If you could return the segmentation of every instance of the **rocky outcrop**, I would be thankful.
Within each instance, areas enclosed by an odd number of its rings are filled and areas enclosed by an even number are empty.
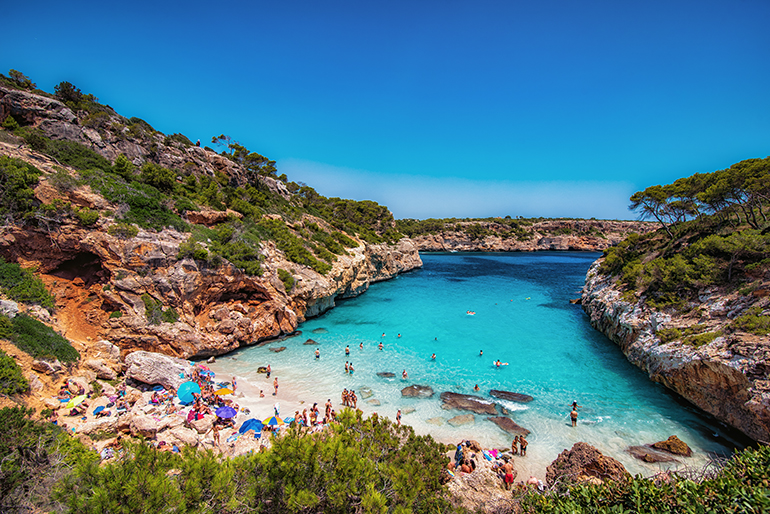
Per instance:
[[[524,394],[498,390],[491,390],[489,395],[495,398],[517,402],[522,403],[527,403],[533,401],[534,399],[532,396]]]
[[[453,409],[468,410],[478,414],[484,414],[493,415],[497,413],[496,409],[494,404],[478,396],[462,394],[450,392],[444,392],[440,395],[442,402],[442,408],[449,410]]]
[[[521,435],[525,436],[529,435],[530,431],[522,427],[509,418],[504,416],[489,417],[488,420],[493,422],[499,426],[503,430],[511,434],[516,435]]]
[[[126,369],[126,377],[151,385],[158,384],[167,389],[177,390],[179,386],[187,380],[186,375],[191,369],[190,364],[186,361],[158,353],[142,351],[138,351],[128,354],[125,359]]]
[[[698,302],[687,313],[661,312],[650,308],[641,300],[634,304],[624,299],[614,277],[599,274],[600,258],[588,271],[582,298],[582,305],[592,325],[618,345],[630,362],[647,372],[651,379],[664,385],[721,421],[738,429],[751,438],[760,441],[770,441],[770,383],[767,379],[770,368],[770,348],[765,337],[733,331],[730,327],[732,320],[753,305],[759,306],[760,310],[768,308],[767,297],[756,298],[741,295],[739,291],[722,291],[713,286],[701,292]],[[678,328],[683,332],[694,327],[702,333],[713,333],[714,339],[700,346],[686,343],[682,338],[667,342],[661,340],[659,330],[666,328]]]
[[[662,450],[675,455],[684,456],[688,457],[692,455],[692,450],[687,444],[679,439],[676,435],[672,435],[666,440],[657,442],[651,445],[654,449]]]
[[[447,251],[471,251],[496,252],[557,250],[588,251],[600,251],[615,245],[627,237],[632,232],[645,233],[658,228],[653,223],[632,221],[576,220],[548,220],[532,223],[518,221],[519,231],[512,232],[506,224],[484,221],[460,222],[455,224],[449,229],[433,234],[424,234],[412,238],[420,251],[436,252]],[[486,234],[479,238],[478,233]]]
[[[582,483],[591,483],[595,484],[607,481],[619,482],[631,477],[621,463],[611,457],[605,456],[593,446],[583,442],[579,442],[574,444],[571,450],[564,450],[546,469],[546,482],[550,488],[557,484],[561,486]]]
[[[428,386],[418,385],[412,385],[402,389],[400,394],[404,397],[429,398],[433,396],[434,392],[432,388]]]

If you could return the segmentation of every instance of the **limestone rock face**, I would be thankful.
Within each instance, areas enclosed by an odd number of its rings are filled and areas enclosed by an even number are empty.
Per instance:
[[[607,480],[618,482],[631,477],[620,462],[610,457],[604,455],[594,447],[586,443],[579,442],[574,444],[571,450],[565,450],[547,467],[546,478],[548,486],[552,486],[557,483],[564,485],[586,482],[593,483],[600,483]]]
[[[109,367],[100,359],[89,359],[83,363],[86,367],[92,370],[96,373],[97,378],[104,380],[113,380],[117,378],[116,372]]]
[[[640,301],[634,304],[624,300],[614,278],[599,273],[600,258],[588,271],[582,298],[582,306],[592,325],[618,345],[630,362],[647,372],[651,379],[664,385],[723,422],[735,427],[753,439],[760,441],[770,441],[770,382],[767,378],[770,367],[770,346],[766,337],[732,331],[727,328],[732,320],[754,304],[767,310],[768,298],[748,298],[738,292],[724,292],[712,287],[701,292],[699,303],[692,305],[697,317],[652,310]],[[681,339],[663,343],[658,335],[658,330],[664,328],[686,328],[695,324],[709,332],[717,332],[721,334],[709,343],[698,347],[686,344]]]
[[[515,512],[513,498],[510,491],[505,491],[502,479],[492,469],[493,463],[487,460],[478,453],[474,459],[477,464],[475,471],[467,474],[459,472],[446,484],[450,494],[450,500],[454,505],[465,509],[469,512]],[[515,467],[513,472],[515,480],[517,473]]]
[[[126,376],[135,380],[148,384],[158,384],[167,389],[176,389],[187,380],[183,377],[190,368],[189,362],[154,352],[138,351],[131,353],[126,356],[125,362],[128,367],[126,371]]]
[[[458,222],[452,230],[447,229],[436,234],[425,234],[414,237],[413,241],[421,251],[466,251],[499,252],[555,250],[572,251],[601,251],[622,241],[631,232],[645,233],[657,229],[654,223],[627,221],[582,220],[549,220],[528,224],[521,224],[521,232],[517,235],[510,235],[508,228],[502,221],[498,223],[486,221]],[[477,237],[473,226],[479,226],[488,234],[483,237]]]

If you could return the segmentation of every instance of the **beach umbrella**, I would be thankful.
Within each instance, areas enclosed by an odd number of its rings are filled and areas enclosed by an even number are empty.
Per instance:
[[[200,364],[198,364],[198,367],[203,370],[207,371],[211,371],[210,370],[207,366]]]
[[[84,401],[87,397],[86,395],[81,395],[73,398],[66,404],[66,408],[72,408],[78,405]]]
[[[191,380],[180,385],[178,390],[177,395],[182,403],[191,403],[194,399],[193,394],[200,394],[201,390],[199,385]]]
[[[234,392],[231,389],[227,388],[221,388],[221,389],[216,390],[214,394],[218,395],[222,395],[231,394]]]
[[[153,387],[153,391],[160,392],[166,391],[165,390],[164,386],[160,385],[157,385]]]
[[[273,416],[264,420],[263,422],[265,425],[280,426],[285,424],[285,422],[279,417]]]
[[[95,408],[93,412],[93,415],[96,415],[104,410],[106,408],[103,406],[99,406]]]
[[[249,430],[253,430],[256,432],[260,432],[264,426],[261,420],[256,419],[252,418],[244,422],[237,432],[241,433],[241,434],[246,432]]]
[[[214,412],[218,417],[226,419],[235,417],[237,415],[237,411],[233,408],[229,406],[224,406],[219,408]]]

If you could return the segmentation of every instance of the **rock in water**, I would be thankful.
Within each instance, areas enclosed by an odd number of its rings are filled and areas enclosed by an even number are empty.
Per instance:
[[[491,390],[490,393],[491,396],[497,398],[516,402],[525,403],[533,401],[534,397],[524,394],[511,392],[498,390]]]
[[[430,418],[426,420],[427,423],[439,426],[444,424],[444,419],[440,417],[433,417],[435,418]]]
[[[665,462],[679,462],[668,453],[663,451],[657,450],[649,446],[631,446],[626,450],[629,454],[638,459],[648,463]]]
[[[391,372],[378,372],[377,375],[382,378],[393,378],[395,377],[395,373]]]
[[[405,415],[413,413],[417,410],[416,409],[412,407],[409,407],[402,409],[402,415]]]
[[[269,348],[270,351],[276,353],[282,352],[282,351],[286,350],[287,347],[283,346],[279,347],[273,347]]]
[[[657,442],[652,445],[653,448],[665,451],[677,455],[688,457],[692,455],[692,451],[688,445],[679,439],[676,435],[672,435],[665,441],[661,441]]]
[[[527,436],[530,432],[530,431],[520,426],[508,417],[500,416],[498,417],[492,417],[488,419],[498,425],[502,429],[507,432],[516,435],[522,435]]]
[[[381,404],[381,402],[379,400],[375,399],[370,399],[372,400],[368,400],[367,403],[373,406],[380,406]]]
[[[330,332],[325,328],[320,327],[322,328],[317,328],[312,331],[312,333],[317,334],[324,334]]]
[[[564,485],[586,482],[597,484],[608,480],[618,482],[625,480],[631,476],[621,463],[610,457],[605,456],[593,446],[583,442],[579,442],[574,444],[571,450],[565,450],[547,467],[546,480],[549,487],[557,483]]]
[[[320,343],[318,343],[314,340],[310,338],[303,343],[305,345],[317,345]]]
[[[459,415],[452,418],[447,421],[451,426],[460,426],[470,424],[475,422],[475,418],[473,414],[466,414],[462,415]]]
[[[364,387],[359,390],[361,394],[362,399],[367,399],[373,396],[373,391],[369,388]]]
[[[441,397],[443,402],[442,409],[452,409],[469,410],[478,414],[488,414],[492,415],[497,414],[497,412],[494,404],[478,396],[462,394],[450,392],[442,392]]]
[[[266,366],[259,366],[257,369],[257,373],[266,373],[267,371],[267,370]]]
[[[427,386],[417,385],[412,385],[402,389],[400,394],[404,397],[429,398],[433,396],[434,392],[431,387]]]

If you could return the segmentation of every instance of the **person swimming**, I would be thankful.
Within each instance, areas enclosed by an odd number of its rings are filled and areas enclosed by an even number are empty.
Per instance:
[[[479,357],[482,357],[483,355],[483,350],[480,350],[479,355]]]
[[[408,377],[407,371],[404,369],[402,373],[402,377],[403,379],[407,379]]]
[[[431,357],[431,360],[435,360],[436,359],[436,355],[434,352]]]

